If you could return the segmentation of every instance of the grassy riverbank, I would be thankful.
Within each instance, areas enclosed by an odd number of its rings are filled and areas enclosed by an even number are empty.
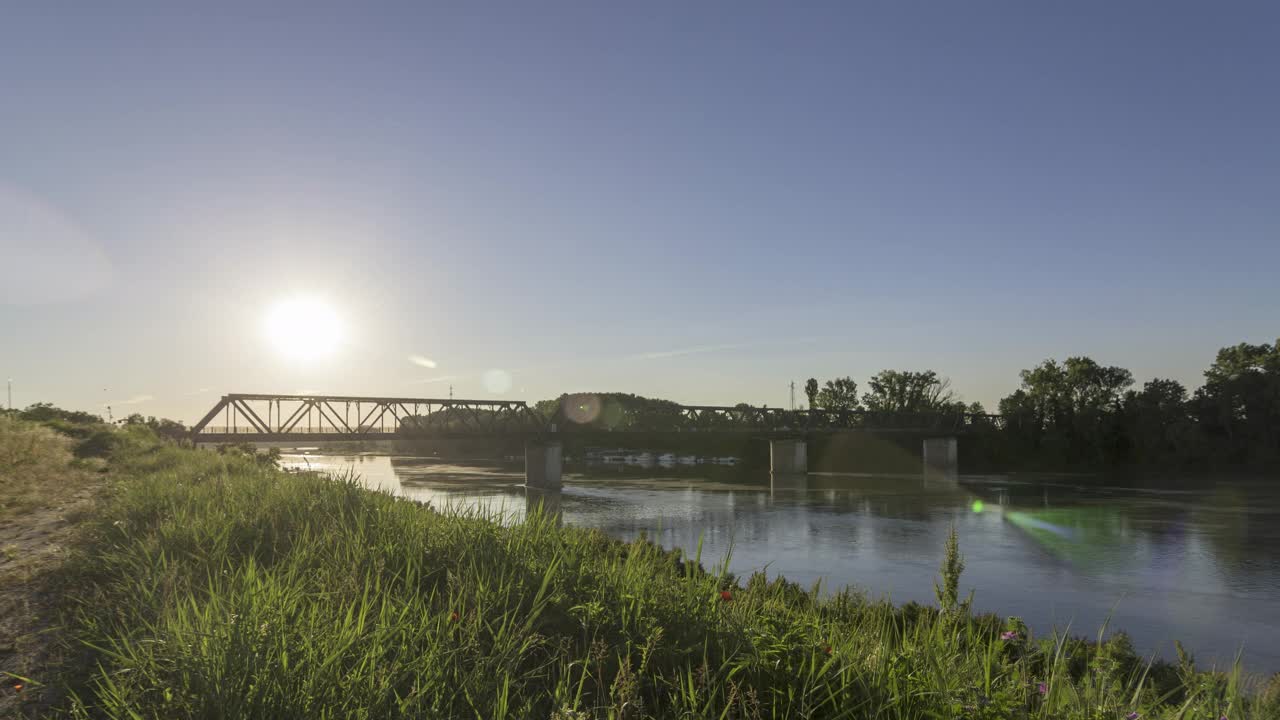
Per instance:
[[[67,592],[62,643],[84,649],[55,682],[70,687],[69,713],[83,717],[367,718],[982,717],[1118,718],[1137,711],[1143,717],[1220,718],[1280,717],[1280,704],[1260,688],[1245,688],[1240,672],[1198,672],[1186,665],[1148,664],[1120,637],[1104,643],[1036,637],[1016,622],[916,606],[894,607],[845,593],[826,599],[774,578],[737,579],[644,542],[620,543],[595,530],[559,527],[545,516],[508,528],[479,517],[446,515],[348,483],[283,472],[247,453],[194,451],[158,441],[137,427],[115,444],[109,493],[83,524],[81,547],[59,572]]]

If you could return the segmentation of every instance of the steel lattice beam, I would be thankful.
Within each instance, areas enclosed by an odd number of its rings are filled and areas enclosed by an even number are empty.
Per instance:
[[[555,432],[595,431],[593,426],[580,426],[568,419],[562,411],[549,419],[537,413],[523,401],[309,395],[227,394],[192,428],[193,438],[204,441],[238,440],[353,439],[427,434],[472,436],[539,435]],[[998,415],[961,413],[888,413],[859,410],[790,409],[744,406],[675,406],[677,410],[657,416],[671,431],[712,431],[784,434],[848,431],[965,433],[981,427],[1003,428],[1005,419]],[[355,425],[351,424],[352,404],[355,408]],[[214,423],[222,415],[222,424]]]

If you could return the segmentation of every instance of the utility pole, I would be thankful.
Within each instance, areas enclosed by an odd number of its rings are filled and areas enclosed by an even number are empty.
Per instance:
[[[452,400],[453,398],[453,387],[451,383],[449,386],[449,399]]]
[[[790,385],[790,410],[793,411],[795,410],[795,382],[791,380]]]
[[[14,410],[13,409],[12,390],[12,378],[8,378],[7,382],[8,400],[7,406],[10,411]]]

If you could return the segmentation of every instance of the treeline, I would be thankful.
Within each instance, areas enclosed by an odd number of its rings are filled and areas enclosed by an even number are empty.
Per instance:
[[[1274,468],[1280,465],[1280,339],[1273,345],[1244,343],[1220,349],[1214,361],[1204,373],[1205,383],[1193,393],[1176,380],[1155,378],[1136,389],[1132,373],[1124,368],[1103,366],[1086,357],[1072,357],[1061,363],[1049,360],[1021,373],[1022,386],[999,402],[999,411],[1005,421],[1001,436],[1008,461],[1051,467],[1098,466],[1132,464],[1169,466],[1226,465]]]
[[[1074,470],[1133,465],[1179,468],[1230,466],[1265,469],[1280,467],[1280,342],[1271,345],[1242,343],[1221,349],[1206,372],[1204,385],[1192,392],[1176,380],[1155,378],[1137,387],[1131,370],[1102,364],[1088,357],[1070,357],[1063,361],[1050,359],[1020,373],[1021,385],[997,404],[1001,422],[982,416],[973,421],[974,441],[963,443],[966,466],[976,469]],[[988,412],[980,403],[965,403],[952,389],[948,380],[932,370],[917,371],[886,369],[869,378],[864,392],[851,376],[822,381],[811,377],[804,386],[809,408],[876,413],[964,414],[983,416]],[[596,430],[666,432],[690,429],[678,403],[624,393],[574,393],[537,403],[534,409],[548,418],[561,417]]]
[[[20,410],[8,410],[0,409],[0,414],[5,414],[25,421],[42,423],[66,435],[81,437],[112,424],[124,427],[133,426],[146,426],[156,432],[158,436],[172,440],[180,440],[188,437],[189,431],[183,423],[165,418],[158,418],[135,413],[109,424],[102,416],[83,411],[67,410],[45,402],[38,402]]]
[[[1003,469],[1018,468],[1060,470],[1129,465],[1184,467],[1225,465],[1261,468],[1280,467],[1280,342],[1271,345],[1243,343],[1221,349],[1206,372],[1204,385],[1192,392],[1176,380],[1155,378],[1136,388],[1133,374],[1125,368],[1102,365],[1088,357],[1070,357],[1062,362],[1052,359],[1020,372],[1021,386],[998,403],[999,424],[978,423],[980,441],[974,444],[980,464]],[[847,377],[820,383],[810,378],[805,387],[811,407],[878,411],[983,413],[981,404],[957,401],[946,380],[931,371],[919,372],[886,370],[871,378],[868,392],[858,396],[856,382]]]

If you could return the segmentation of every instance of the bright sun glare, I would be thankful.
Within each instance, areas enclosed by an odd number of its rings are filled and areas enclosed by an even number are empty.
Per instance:
[[[342,323],[333,307],[322,300],[311,297],[296,297],[279,301],[271,309],[266,318],[265,329],[268,340],[286,358],[296,361],[315,361],[331,355],[342,340]]]

